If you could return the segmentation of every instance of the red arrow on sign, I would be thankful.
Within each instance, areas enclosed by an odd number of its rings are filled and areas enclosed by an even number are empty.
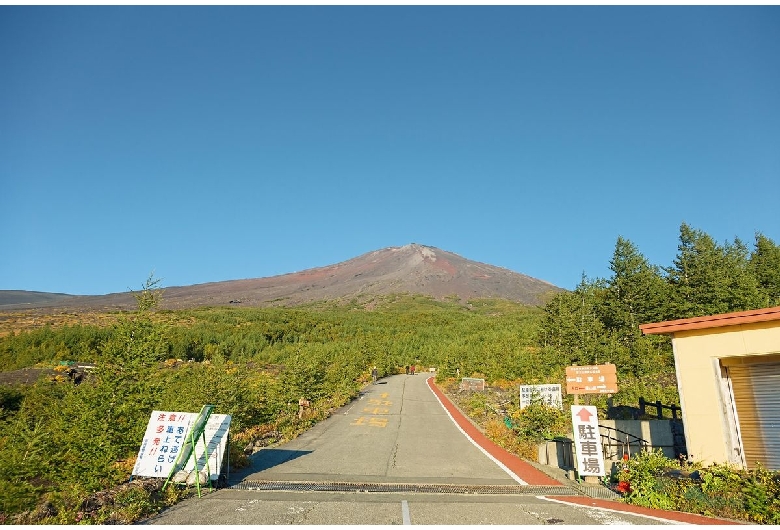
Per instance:
[[[592,413],[585,408],[582,408],[576,415],[580,417],[581,421],[585,422],[589,422],[591,417],[592,417]]]

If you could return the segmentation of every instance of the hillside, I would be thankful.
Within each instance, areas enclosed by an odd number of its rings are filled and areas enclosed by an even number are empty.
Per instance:
[[[361,303],[369,303],[375,296],[396,293],[418,294],[439,299],[456,297],[463,302],[476,298],[501,298],[529,305],[542,305],[548,296],[561,289],[549,283],[506,269],[466,259],[456,254],[420,244],[411,244],[401,247],[391,247],[370,252],[341,263],[272,277],[226,281],[165,288],[161,308],[178,309],[235,304],[246,306],[292,306],[324,300],[356,300]],[[46,293],[30,293],[26,298],[21,291],[0,291],[0,310],[43,308],[74,308],[107,310],[135,308],[135,302],[130,292],[97,296],[42,295]]]
[[[77,297],[70,295],[58,293],[50,293],[34,291],[12,290],[0,290],[0,309],[10,306],[19,307],[35,307],[46,306],[52,304],[56,305],[65,302],[70,301]]]

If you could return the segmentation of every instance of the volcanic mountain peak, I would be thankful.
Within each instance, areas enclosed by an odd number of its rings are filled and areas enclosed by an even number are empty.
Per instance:
[[[436,250],[434,247],[430,247],[414,243],[410,243],[401,247],[391,247],[388,249],[395,252],[398,251],[410,251],[420,256],[423,260],[428,259],[432,261],[436,261]]]
[[[550,294],[562,290],[550,283],[502,268],[469,260],[453,253],[429,246],[413,243],[399,247],[390,247],[369,252],[352,259],[332,265],[270,277],[206,283],[189,286],[164,288],[161,307],[170,309],[237,304],[255,306],[281,305],[290,306],[321,300],[370,300],[377,296],[400,293],[420,294],[438,299],[457,297],[463,302],[478,298],[498,298],[511,300],[530,305],[541,305]],[[133,309],[135,301],[129,292],[100,296],[68,296],[51,303],[50,299],[43,304],[23,303],[24,308],[39,307],[76,307]],[[5,305],[0,290],[0,306],[9,309],[22,308]]]

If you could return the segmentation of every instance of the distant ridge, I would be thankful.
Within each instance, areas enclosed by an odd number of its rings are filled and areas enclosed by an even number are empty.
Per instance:
[[[340,263],[272,277],[236,280],[164,288],[161,308],[178,309],[236,304],[244,306],[294,306],[323,300],[369,302],[377,296],[398,293],[419,294],[440,300],[455,297],[464,303],[474,298],[495,298],[511,300],[527,305],[543,305],[553,293],[564,290],[547,282],[503,268],[466,259],[456,254],[428,246],[413,243],[400,247],[390,247],[370,252]],[[107,310],[116,309],[134,309],[135,301],[131,292],[96,296],[82,296],[12,291],[0,291],[0,309],[18,309],[42,307],[66,307]]]
[[[67,300],[71,300],[77,296],[71,295],[59,293],[51,293],[34,291],[12,290],[0,290],[0,309],[6,306],[35,306],[60,303]]]

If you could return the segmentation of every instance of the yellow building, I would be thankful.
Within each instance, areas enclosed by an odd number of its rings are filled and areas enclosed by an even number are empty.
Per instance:
[[[640,325],[643,334],[671,334],[688,453],[696,461],[711,463],[730,463],[753,469],[759,464],[766,469],[780,470],[780,306],[755,310]]]

